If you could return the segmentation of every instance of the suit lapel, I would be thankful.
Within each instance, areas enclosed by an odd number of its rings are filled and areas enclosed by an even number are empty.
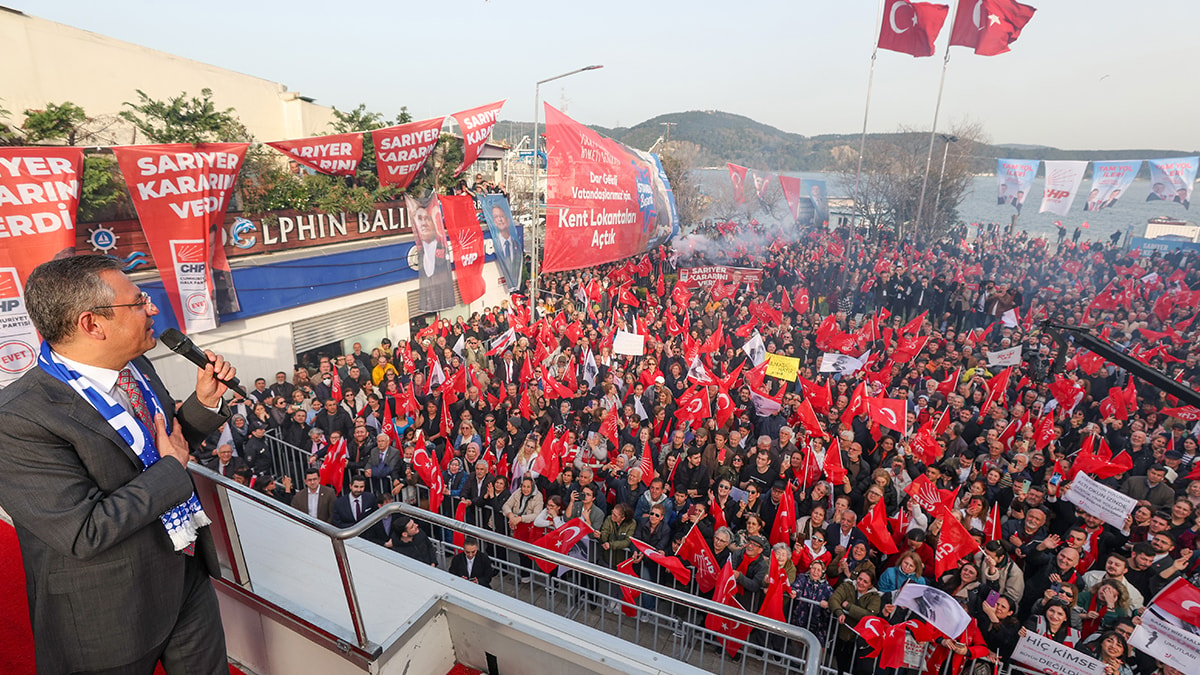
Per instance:
[[[138,467],[142,467],[142,462],[133,450],[98,411],[72,388],[39,368],[34,368],[35,375],[40,381],[49,401],[53,404],[65,406],[71,419],[101,436],[108,439],[116,446]]]

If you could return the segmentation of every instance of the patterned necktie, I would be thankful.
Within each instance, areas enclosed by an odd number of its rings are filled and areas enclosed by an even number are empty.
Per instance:
[[[148,431],[153,432],[155,428],[147,405],[140,388],[130,369],[126,367],[120,371],[117,383],[119,388],[127,395],[133,413],[145,426]]]
[[[354,501],[355,513],[355,517],[356,521],[361,519],[362,514],[361,513],[361,504],[358,498],[355,498]]]

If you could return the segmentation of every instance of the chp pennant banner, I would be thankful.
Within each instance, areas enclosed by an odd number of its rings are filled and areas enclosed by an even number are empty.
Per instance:
[[[25,307],[24,283],[37,265],[55,258],[73,254],[76,236],[74,222],[82,185],[83,152],[81,148],[0,148],[0,387],[12,382],[37,362],[38,337]]]
[[[114,147],[113,151],[126,183],[143,231],[162,278],[176,318],[184,332],[207,331],[219,325],[214,302],[213,265],[224,262],[224,251],[214,231],[222,225],[234,184],[249,143],[202,143],[129,146]]]

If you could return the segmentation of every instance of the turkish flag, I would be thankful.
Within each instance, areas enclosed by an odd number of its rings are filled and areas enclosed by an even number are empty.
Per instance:
[[[678,581],[685,586],[690,582],[692,573],[678,557],[665,555],[643,542],[635,538],[630,538],[631,543],[646,557],[664,567]]]
[[[1184,577],[1176,577],[1173,581],[1165,586],[1153,599],[1151,603],[1147,603],[1195,627],[1200,627],[1200,589],[1190,583]]]
[[[744,203],[745,199],[745,184],[747,169],[746,167],[728,163],[731,182],[733,186],[734,200],[737,203]]]
[[[687,308],[691,297],[693,293],[681,282],[677,282],[673,288],[671,296],[676,305],[682,309]]]
[[[567,522],[533,542],[535,545],[564,554],[579,541],[593,531],[591,527],[583,518],[576,518]],[[533,559],[541,570],[548,574],[554,571],[558,564],[538,558]]]
[[[984,542],[1001,539],[1001,521],[999,500],[991,508],[984,530]]]
[[[723,640],[726,653],[731,657],[735,657],[740,651],[751,631],[751,626],[714,614],[709,614],[705,621],[705,628],[711,631],[720,633],[731,639]],[[737,588],[736,580],[733,575],[732,559],[725,562],[714,590],[713,602],[740,609],[744,609],[734,596]]]
[[[624,586],[620,586],[622,593],[623,603],[621,608],[623,613],[629,617],[634,617],[637,613],[637,609],[635,604],[641,592],[635,589],[629,588]],[[620,572],[627,574],[631,576],[638,577],[638,573],[633,569],[634,563],[633,558],[629,558],[617,565],[616,569]]]
[[[957,566],[959,560],[972,554],[978,547],[975,540],[957,518],[947,514],[943,519],[943,523],[935,551],[935,575],[940,578],[945,572]]]
[[[884,502],[881,498],[868,512],[860,524],[860,528],[873,547],[887,555],[897,554],[899,550],[894,539],[888,528],[888,522]]]
[[[699,349],[700,353],[708,353],[720,350],[724,340],[723,325],[719,318],[717,328],[701,345]]]
[[[906,401],[901,399],[894,399],[870,397],[863,398],[870,421],[903,434],[907,434],[907,424]]]
[[[962,46],[974,48],[976,54],[989,56],[1009,52],[1009,45],[1019,37],[1022,30],[1037,9],[1011,0],[975,0],[975,2],[960,2],[949,42],[950,46]]]
[[[718,428],[723,427],[734,414],[736,409],[726,387],[720,387],[716,399],[716,412],[714,419]]]
[[[530,468],[539,475],[551,480],[555,479],[561,471],[561,458],[558,441],[555,437],[553,427],[547,431],[539,452]]]
[[[762,616],[782,622],[786,621],[783,608],[783,598],[784,590],[787,586],[787,576],[777,557],[773,553],[770,557],[770,568],[766,579],[767,585],[763,603],[757,613]]]
[[[812,437],[817,437],[828,438],[828,434],[823,429],[809,399],[804,398],[797,409],[797,415],[807,434]]]
[[[788,486],[783,491],[774,521],[769,540],[770,544],[784,543],[790,545],[791,536],[796,524],[797,516],[792,489]]]
[[[928,314],[927,310],[911,320],[900,329],[903,336],[916,336],[919,332]]]
[[[793,311],[800,314],[808,314],[810,307],[810,297],[807,288],[800,288],[794,293],[792,303]]]
[[[418,435],[415,445],[412,461],[413,466],[421,479],[429,489],[429,511],[439,512],[445,490],[442,473],[437,463],[430,455],[422,432],[418,431]]]
[[[996,403],[1004,404],[1006,392],[1013,368],[1011,365],[986,383],[988,394],[983,405],[980,409],[981,416],[991,410],[991,406]]]
[[[826,451],[823,463],[823,470],[830,483],[835,486],[842,485],[846,477],[847,473],[842,462],[840,452],[840,445],[835,436],[834,441]]]
[[[342,490],[345,470],[348,462],[347,441],[343,438],[332,448],[328,450],[319,470],[319,477],[321,485],[328,485],[332,487],[340,494]]]
[[[631,283],[619,287],[617,299],[619,303],[628,305],[634,307],[640,307],[640,301],[630,290]]]
[[[677,550],[677,555],[681,558],[690,562],[695,569],[695,574],[699,590],[703,592],[711,592],[715,587],[719,577],[719,569],[715,556],[698,528],[693,525],[683,539]]]
[[[690,389],[680,396],[677,402],[676,416],[680,421],[687,420],[699,421],[711,417],[711,404],[709,399],[707,386],[693,385]]]
[[[465,523],[466,509],[470,504],[470,500],[462,499],[458,503],[455,509],[454,519],[461,523]],[[454,531],[452,539],[455,546],[461,549],[464,545],[465,541],[465,533],[458,531]]]
[[[1080,403],[1085,395],[1085,391],[1080,387],[1070,380],[1058,374],[1055,379],[1048,387],[1050,391],[1059,404],[1064,410],[1071,411]]]

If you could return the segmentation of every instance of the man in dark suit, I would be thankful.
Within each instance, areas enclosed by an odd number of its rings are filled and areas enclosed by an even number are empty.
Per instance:
[[[416,253],[419,278],[419,307],[422,312],[439,311],[454,306],[454,284],[441,221],[440,208],[434,195],[424,202],[405,196],[406,203],[415,236],[414,249]]]
[[[324,522],[331,523],[333,507],[336,495],[332,487],[320,485],[319,469],[311,467],[305,471],[304,481],[306,489],[298,492],[293,498],[291,503],[292,507]]]
[[[480,585],[490,588],[494,572],[490,558],[485,552],[481,551],[477,540],[470,538],[465,540],[462,551],[454,555],[450,561],[448,570],[450,574],[462,577]]]
[[[247,462],[241,458],[233,456],[233,447],[227,444],[219,446],[214,456],[206,461],[202,462],[203,466],[225,477],[232,478],[234,474],[238,469],[248,466]]]
[[[342,528],[351,527],[374,511],[378,508],[377,500],[374,494],[366,492],[366,478],[361,475],[356,475],[351,480],[348,492],[335,500],[333,507],[332,523],[335,527]]]
[[[840,522],[830,523],[826,531],[827,546],[833,551],[835,557],[840,556],[858,543],[867,543],[865,535],[856,527],[857,517],[853,511],[848,510],[843,512],[840,518]]]
[[[196,391],[176,410],[171,396],[143,354],[155,346],[152,320],[159,310],[122,271],[121,263],[105,256],[76,256],[49,261],[33,271],[26,285],[26,301],[32,322],[45,340],[38,363],[0,394],[0,504],[13,517],[26,573],[38,672],[51,673],[109,670],[149,673],[161,659],[167,672],[227,673],[224,637],[216,596],[208,576],[220,574],[212,537],[186,468],[190,451],[229,418],[222,397],[235,370],[219,356],[207,354],[212,362],[197,374]]]

